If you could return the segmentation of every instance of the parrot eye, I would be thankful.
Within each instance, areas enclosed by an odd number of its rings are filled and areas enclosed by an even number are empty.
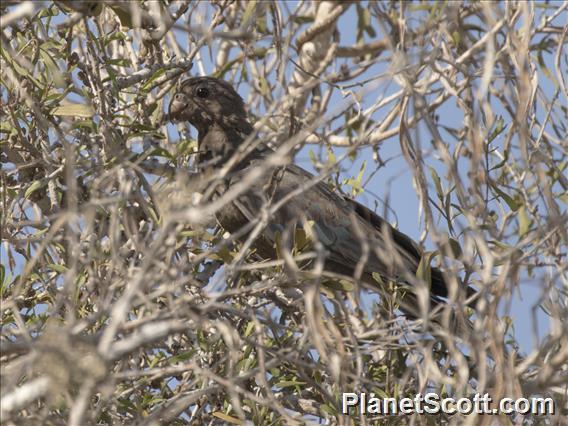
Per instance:
[[[207,98],[209,95],[209,89],[206,87],[199,87],[196,92],[197,96],[201,98]]]

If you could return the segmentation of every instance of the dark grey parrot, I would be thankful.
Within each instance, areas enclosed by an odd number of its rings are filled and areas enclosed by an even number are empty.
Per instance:
[[[251,183],[247,190],[217,211],[216,216],[221,226],[232,235],[251,228],[250,224],[259,220],[263,206],[274,205],[301,187],[309,186],[282,204],[271,216],[252,246],[263,259],[277,259],[278,239],[288,231],[311,226],[311,233],[325,249],[324,270],[336,276],[353,277],[355,273],[359,281],[376,288],[381,280],[408,284],[416,274],[423,253],[413,240],[393,227],[371,210],[357,202],[334,192],[323,182],[314,183],[314,175],[292,164],[282,167],[269,167],[262,178]],[[229,83],[212,77],[198,77],[185,80],[173,97],[169,109],[170,119],[177,121],[187,121],[198,130],[198,162],[201,169],[213,175],[228,163],[254,129],[248,120],[243,100]],[[256,148],[236,161],[216,190],[218,196],[238,184],[252,167],[257,167],[273,151],[267,148]],[[440,269],[430,267],[430,300],[436,305],[448,296],[448,288]],[[413,317],[420,315],[416,300],[412,295],[400,308]],[[476,293],[468,286],[464,294],[469,297]]]

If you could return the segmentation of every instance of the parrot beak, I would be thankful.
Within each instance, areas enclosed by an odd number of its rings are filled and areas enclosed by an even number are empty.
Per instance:
[[[169,114],[171,118],[176,119],[180,119],[180,116],[188,106],[188,101],[187,96],[182,93],[177,92],[174,96],[170,104],[169,109]]]

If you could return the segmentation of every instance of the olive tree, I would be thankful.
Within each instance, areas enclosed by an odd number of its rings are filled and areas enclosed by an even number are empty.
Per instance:
[[[342,411],[342,393],[353,392],[400,399],[430,392],[457,398],[489,393],[493,399],[541,396],[556,402],[552,422],[565,415],[568,348],[567,331],[567,216],[566,2],[263,2],[135,1],[6,2],[1,5],[1,118],[2,198],[1,337],[2,421],[8,424],[332,424],[481,423],[521,421],[531,415],[501,416],[418,414],[405,417]],[[327,280],[290,272],[289,259],[305,255],[298,241],[291,253],[267,261],[219,227],[195,167],[196,133],[188,123],[171,123],[167,107],[180,81],[194,75],[212,75],[232,83],[245,100],[258,137],[271,148],[284,148],[284,163],[308,157],[307,167],[334,190],[365,203],[396,226],[401,198],[415,196],[417,209],[405,207],[425,252],[416,279],[428,284],[427,264],[442,267],[453,288],[470,284],[479,291],[472,307],[464,307],[452,293],[439,324],[403,315],[397,307],[403,292],[395,283],[381,282],[389,297],[361,288],[355,280]],[[472,324],[467,330],[451,327],[456,314]],[[518,304],[531,314],[524,319],[512,314]],[[517,341],[522,334],[532,336],[533,345],[523,346]],[[407,184],[396,183],[395,174],[406,174]]]

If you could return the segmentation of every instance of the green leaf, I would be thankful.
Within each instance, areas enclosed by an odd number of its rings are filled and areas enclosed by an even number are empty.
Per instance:
[[[314,20],[315,18],[311,16],[293,16],[292,19],[293,22],[300,25],[314,22]]]
[[[438,251],[424,252],[417,268],[416,275],[419,279],[421,279],[426,282],[431,287],[431,268],[430,266],[432,258],[437,254]]]
[[[461,33],[458,31],[454,31],[451,35],[454,45],[459,45],[461,41]]]
[[[175,355],[168,359],[168,364],[174,364],[185,361],[192,358],[195,353],[194,349],[189,351],[182,352],[180,353]]]
[[[312,149],[311,148],[308,152],[308,157],[309,155],[310,160],[314,166],[318,163],[317,157]]]
[[[543,75],[544,75],[556,86],[554,87],[558,89],[558,84],[557,80],[553,75],[551,71],[547,67],[543,57],[543,52],[544,51],[540,50],[537,55],[539,66],[541,68],[539,68]]]
[[[12,66],[15,72],[21,76],[27,77],[32,81],[34,82],[36,86],[40,86],[37,82],[32,76],[27,69],[19,65],[17,61],[12,58],[10,54],[6,52],[4,48],[0,48],[0,53],[2,56],[6,61],[8,63]]]
[[[265,78],[261,77],[259,77],[259,88],[262,95],[266,97],[269,96],[271,90],[269,84]]]
[[[377,283],[383,287],[387,286],[386,285],[382,277],[379,273],[375,272],[372,272],[372,277]]]
[[[295,253],[299,253],[307,247],[311,241],[307,231],[302,228],[296,228],[294,234],[294,251]]]
[[[194,153],[197,147],[197,141],[193,139],[185,139],[183,140],[177,144],[176,157],[187,155]]]
[[[242,372],[240,373],[245,372],[250,370],[255,367],[254,366],[254,359],[247,356],[247,357],[243,358],[238,362],[237,363],[235,367],[237,371]]]
[[[7,121],[2,121],[4,122],[0,122],[0,133],[6,134],[10,134],[14,132],[15,130],[13,126]]]
[[[67,272],[68,270],[68,268],[63,265],[50,263],[52,264],[48,264],[47,267],[54,271],[62,274]]]
[[[500,198],[502,198],[512,211],[517,211],[521,204],[516,201],[510,196],[503,191],[496,185],[493,183],[491,183],[491,186],[495,192],[499,195]]]
[[[114,59],[107,59],[105,62],[106,65],[109,65],[121,67],[127,67],[130,65],[130,61],[124,58],[118,58]]]
[[[504,123],[504,119],[500,116],[499,116],[496,122],[494,132],[493,130],[492,134],[488,137],[487,144],[489,144],[495,140],[497,136],[499,136],[506,128],[505,124]]]
[[[36,18],[40,19],[48,17],[55,16],[59,13],[59,9],[55,6],[50,7],[44,8],[39,11]]]
[[[452,254],[453,252],[454,257],[458,259],[462,257],[463,253],[461,246],[458,241],[452,238],[449,238],[449,243]]]
[[[82,128],[90,130],[93,132],[95,131],[96,127],[95,123],[91,120],[75,120],[72,127],[75,128]]]
[[[48,73],[49,79],[54,83],[56,87],[60,88],[64,88],[66,85],[65,80],[58,66],[54,60],[52,54],[40,47],[39,53],[46,68]]]
[[[118,17],[121,23],[121,26],[129,28],[133,28],[134,27],[129,7],[125,7],[121,5],[113,5],[112,2],[109,6],[114,12]]]
[[[354,290],[356,285],[352,282],[347,280],[327,280],[323,282],[323,285],[329,289],[336,291],[350,292]]]
[[[371,24],[371,14],[368,8],[357,5],[358,22],[357,23],[357,38],[356,36],[357,42],[361,40],[365,31],[372,38],[376,37],[376,33]]]
[[[24,198],[28,199],[31,194],[42,187],[47,183],[42,180],[36,180],[27,188],[24,194]]]
[[[123,32],[117,31],[119,32],[113,32],[103,39],[103,44],[106,46],[110,43],[115,40],[126,40],[127,38],[126,34]]]
[[[6,268],[4,265],[0,264],[0,296],[4,296],[11,282],[12,278],[12,276],[10,272],[6,273]]]
[[[252,333],[254,331],[255,325],[253,321],[249,321],[245,329],[244,335],[245,337],[249,337]]]
[[[163,148],[159,147],[154,147],[156,148],[153,148],[149,155],[154,156],[166,158],[172,161],[176,160],[175,159],[169,151]]]
[[[248,27],[248,23],[249,23],[253,15],[253,14],[259,5],[258,6],[258,1],[249,1],[243,14],[242,19],[241,21],[244,28]]]
[[[302,381],[288,380],[284,380],[275,384],[274,386],[281,388],[296,386],[301,386],[306,384],[307,383]]]
[[[255,22],[256,30],[261,34],[270,34],[270,33],[267,22],[267,15],[263,9],[261,13],[256,17]]]
[[[351,178],[347,179],[343,182],[347,185],[351,186],[353,195],[356,196],[363,192],[363,188],[361,186],[362,177],[363,177],[366,166],[366,160],[364,160],[361,165],[361,167],[356,178]]]
[[[490,171],[501,168],[502,167],[507,164],[508,164],[509,155],[509,151],[507,149],[503,154],[503,160],[501,161],[496,165],[491,168]]]
[[[333,150],[329,146],[327,149],[328,156],[327,160],[327,164],[329,167],[333,166],[336,162],[337,161]]]
[[[93,109],[90,105],[69,103],[56,107],[52,110],[51,114],[57,116],[69,116],[87,118],[91,118],[95,113]]]
[[[154,368],[158,363],[164,359],[164,355],[163,352],[159,351],[156,355],[149,359],[149,368]]]
[[[443,201],[443,191],[440,178],[439,177],[435,169],[431,167],[429,167],[429,171],[435,185],[437,194],[439,199]]]
[[[141,133],[147,133],[156,131],[155,127],[148,125],[140,123],[133,123],[130,130]]]
[[[216,411],[212,413],[213,416],[218,418],[226,422],[233,424],[240,425],[245,424],[239,419],[223,413],[219,411]]]
[[[523,237],[529,230],[532,223],[532,220],[528,217],[526,209],[527,208],[523,205],[518,209],[517,213],[519,224],[519,237]]]
[[[226,263],[231,263],[233,259],[233,255],[230,251],[226,246],[222,246],[218,251],[217,254],[222,261]]]
[[[151,87],[156,80],[167,72],[165,68],[160,68],[155,72],[141,88],[142,92],[147,92]]]

